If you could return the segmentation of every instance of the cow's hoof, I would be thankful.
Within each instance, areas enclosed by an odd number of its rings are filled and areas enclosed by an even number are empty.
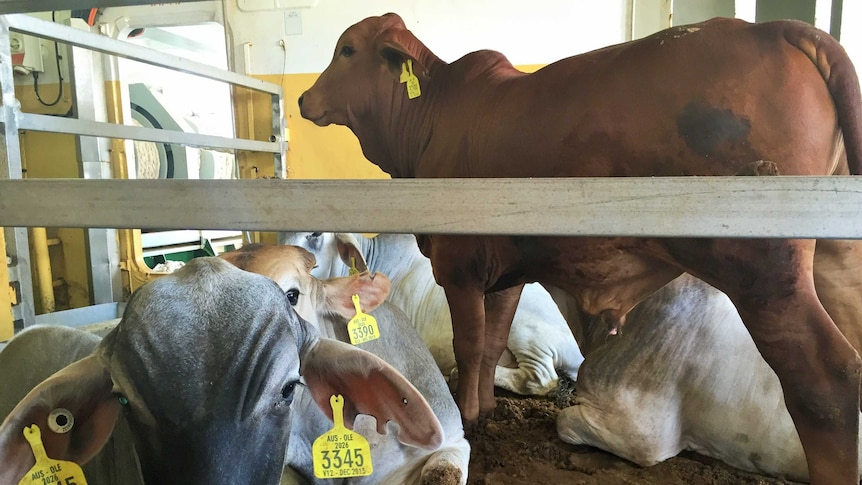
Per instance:
[[[424,470],[420,481],[420,485],[460,485],[462,482],[462,472],[457,466],[449,464],[437,466]]]
[[[561,371],[557,370],[559,376],[556,387],[548,393],[547,397],[552,400],[553,400],[556,407],[561,409],[574,405],[573,400],[576,390],[576,380],[567,375]]]
[[[463,429],[465,438],[469,441],[469,440],[477,435],[480,429],[478,420],[462,420]]]

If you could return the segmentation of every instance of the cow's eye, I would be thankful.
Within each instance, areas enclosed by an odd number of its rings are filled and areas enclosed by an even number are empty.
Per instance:
[[[284,400],[292,401],[293,399],[296,386],[298,383],[298,381],[291,381],[283,387],[281,393]]]
[[[295,288],[293,288],[286,291],[285,294],[289,302],[292,306],[294,306],[298,303],[298,299],[300,294],[299,290]]]
[[[340,54],[345,57],[351,57],[355,52],[354,48],[350,46],[346,45],[342,47]]]

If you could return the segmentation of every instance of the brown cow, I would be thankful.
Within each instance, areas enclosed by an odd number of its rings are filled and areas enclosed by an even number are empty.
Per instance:
[[[348,28],[338,41],[330,66],[299,100],[302,116],[322,126],[334,123],[348,126],[357,136],[367,158],[395,177],[503,177],[733,175],[756,160],[773,160],[782,175],[862,174],[862,137],[859,84],[854,68],[840,45],[825,33],[803,23],[785,21],[754,25],[738,20],[719,19],[663,31],[650,37],[558,61],[530,75],[516,70],[500,52],[476,51],[450,64],[441,60],[408,30],[398,15],[368,18]],[[857,446],[862,360],[835,325],[817,297],[813,275],[815,240],[785,240],[435,236],[420,237],[420,248],[431,259],[436,280],[445,290],[452,313],[455,351],[460,375],[457,398],[465,423],[475,422],[480,413],[493,409],[493,375],[524,282],[539,281],[565,289],[587,314],[597,315],[613,329],[620,327],[627,312],[638,302],[685,271],[723,290],[735,304],[760,352],[779,377],[807,458],[812,483],[858,483]],[[409,61],[422,91],[410,98],[402,80]]]

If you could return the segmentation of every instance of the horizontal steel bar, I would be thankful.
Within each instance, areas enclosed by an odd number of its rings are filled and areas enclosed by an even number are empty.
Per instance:
[[[39,315],[35,318],[36,324],[49,325],[60,325],[78,327],[115,319],[122,316],[122,312],[125,305],[121,305],[115,302],[111,302],[65,310]]]
[[[281,180],[96,180],[56,179],[0,180],[0,226],[95,227],[131,228],[391,232],[424,233],[596,236],[854,238],[862,240],[862,177],[774,177],[579,178],[515,179]]]
[[[154,4],[163,2],[153,0],[0,0],[0,14],[31,12],[39,12],[57,10],[69,10],[91,8],[101,8],[115,6],[129,6]],[[171,0],[175,3],[198,1],[200,0]]]
[[[8,23],[10,30],[17,31],[108,54],[114,55],[211,79],[283,96],[283,90],[281,86],[172,55],[100,35],[76,29],[52,22],[48,22],[25,14],[11,14],[0,18]]]
[[[43,131],[111,138],[149,141],[199,147],[243,150],[276,153],[283,152],[283,142],[269,142],[232,138],[160,129],[122,125],[69,118],[27,113],[18,113],[18,128],[24,130]]]

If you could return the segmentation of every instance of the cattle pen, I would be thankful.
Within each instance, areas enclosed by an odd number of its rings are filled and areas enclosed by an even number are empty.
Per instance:
[[[161,275],[143,264],[155,254],[191,249],[196,252],[271,240],[267,234],[284,231],[539,236],[862,240],[862,176],[763,176],[379,179],[292,177],[290,156],[293,143],[303,144],[296,130],[291,141],[291,124],[305,122],[287,114],[296,88],[285,90],[284,71],[253,76],[253,42],[228,41],[231,69],[221,69],[118,40],[81,19],[69,18],[65,25],[27,14],[63,9],[106,12],[113,8],[147,7],[149,17],[161,7],[148,0],[0,0],[0,121],[4,128],[0,158],[0,239],[7,263],[0,266],[0,342],[37,323],[80,327],[120,317],[130,293]],[[553,426],[554,403],[536,399],[522,406],[517,395],[500,393],[496,417],[486,422],[473,453],[519,453],[503,444],[507,425],[532,437],[508,440],[564,472],[531,469],[530,458],[481,459],[483,480],[468,483],[534,483],[536,478],[584,483],[691,483],[701,474],[713,474],[700,483],[788,483],[783,480],[740,474],[725,465],[689,454],[680,469],[644,475],[633,464],[617,462],[609,455],[567,445],[556,439]],[[218,136],[135,125],[128,103],[129,88],[118,79],[120,57],[231,85],[234,134]],[[65,45],[70,64],[69,113],[36,114],[21,106],[19,58],[15,54],[23,35]],[[184,147],[237,155],[231,176],[136,179],[134,139],[163,147]],[[211,18],[233,27],[233,36],[253,28],[251,16],[277,9],[286,29],[294,28],[296,12],[315,7],[321,0],[266,3],[248,0],[200,1],[181,0],[169,8],[217,11]],[[64,251],[83,257],[86,297],[57,310],[45,287],[59,286],[49,267],[57,258],[57,241],[70,236],[58,229],[82,231]],[[72,136],[78,176],[40,177],[34,167],[51,165],[43,153],[27,154],[20,137],[34,131]],[[504,470],[506,460],[517,461],[521,476],[490,471],[495,465]],[[287,51],[285,34],[267,48]],[[146,248],[147,233],[151,240],[166,241],[164,247]],[[629,16],[637,4],[647,9],[652,3],[629,0]],[[74,277],[69,265],[66,283]],[[122,33],[135,32],[132,23]]]

